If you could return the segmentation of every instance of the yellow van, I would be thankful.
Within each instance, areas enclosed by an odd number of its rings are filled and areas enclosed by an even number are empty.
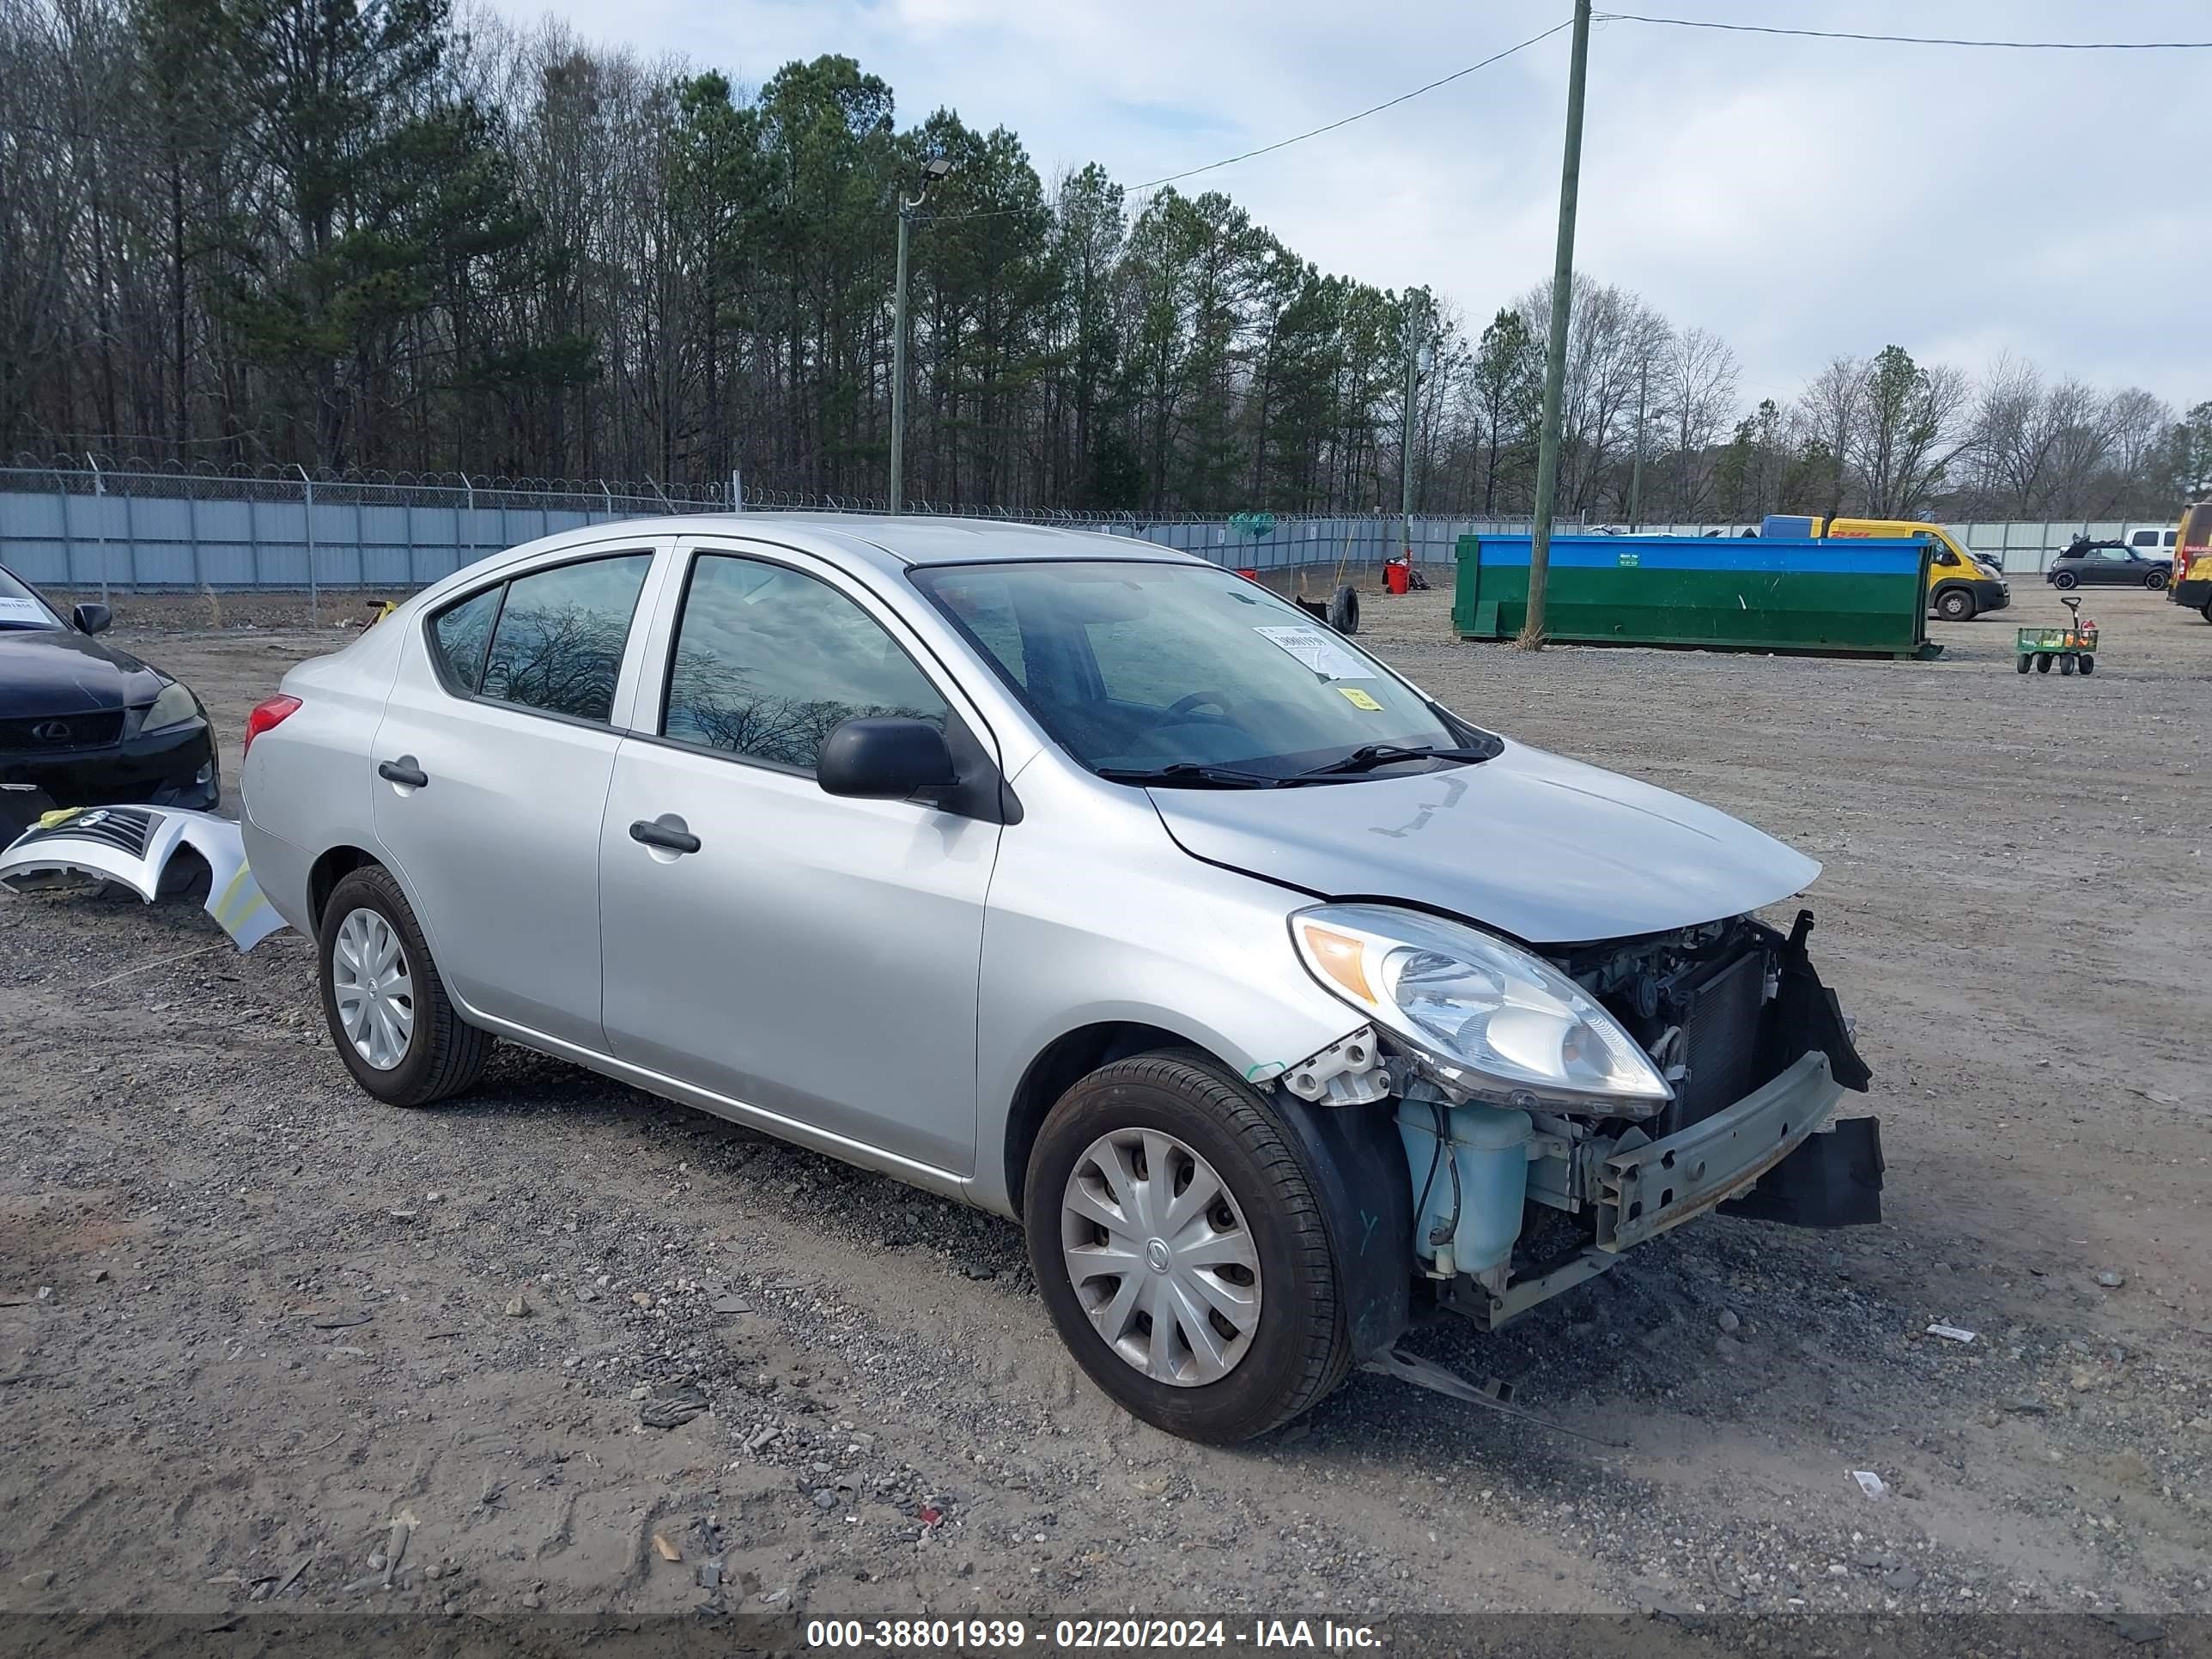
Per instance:
[[[1921,522],[1839,518],[1828,521],[1825,534],[1834,538],[1905,538],[1923,536],[1934,544],[1929,571],[1927,596],[1929,612],[1948,621],[1966,621],[1981,613],[2009,606],[2009,587],[1996,568],[1975,558],[1938,525]]]
[[[2198,610],[2208,623],[2212,623],[2212,500],[2185,507],[2180,524],[2173,569],[2167,596],[2170,600]]]

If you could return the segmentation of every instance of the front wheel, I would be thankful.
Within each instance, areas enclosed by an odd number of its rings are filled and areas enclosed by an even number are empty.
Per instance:
[[[2077,659],[2070,654],[2063,654],[2059,659],[2059,671],[2063,676],[2073,674],[2075,671]]]
[[[362,1089],[387,1103],[410,1107],[426,1105],[465,1091],[476,1083],[489,1060],[494,1039],[461,1019],[443,985],[418,922],[393,876],[380,866],[369,864],[339,879],[325,906],[318,931],[320,992],[326,1023],[340,1058]]]
[[[2078,578],[2074,572],[2062,571],[2053,575],[2051,579],[2053,586],[2062,590],[2072,589],[2078,585]]]
[[[1280,1127],[1250,1091],[1190,1054],[1157,1053],[1113,1063],[1081,1079],[1056,1104],[1042,1126],[1026,1174],[1024,1215],[1030,1255],[1042,1295],[1060,1337],[1092,1381],[1132,1414],[1174,1435],[1216,1444],[1242,1442],[1298,1416],[1334,1389],[1349,1370],[1351,1353],[1334,1255],[1311,1179]]]
[[[2085,655],[2079,658],[2079,671],[2084,677],[2091,674],[2094,672],[2095,660],[2093,656]]]
[[[1945,620],[1958,622],[1971,620],[1976,612],[1974,598],[1970,591],[1961,588],[1951,588],[1939,594],[1936,602],[1937,614]]]
[[[2051,668],[2052,658],[2049,653],[2037,653],[2035,663],[2036,671],[2039,673],[2048,673]]]
[[[2024,653],[2018,655],[2016,660],[2017,672],[2024,675],[2030,672],[2033,659],[2032,654]]]

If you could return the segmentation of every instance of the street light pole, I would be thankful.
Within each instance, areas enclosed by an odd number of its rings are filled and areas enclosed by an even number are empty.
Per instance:
[[[889,513],[896,516],[902,511],[904,431],[905,421],[908,250],[910,227],[914,214],[925,204],[930,187],[950,171],[950,164],[940,156],[924,164],[921,190],[910,199],[901,193],[898,203],[895,286]]]
[[[1635,452],[1629,497],[1629,511],[1632,531],[1640,531],[1641,489],[1645,450],[1645,428],[1649,362],[1648,358],[1639,367],[1638,399],[1636,421]]]
[[[1576,0],[1553,281],[1547,346],[1526,619],[1518,644],[1526,649],[1541,649],[1544,637],[1546,589],[1561,438],[1565,362],[1571,309],[1574,241],[1591,4],[1591,0]]]

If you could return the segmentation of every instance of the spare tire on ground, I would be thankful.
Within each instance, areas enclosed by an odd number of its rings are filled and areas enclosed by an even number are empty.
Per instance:
[[[1357,590],[1347,583],[1338,586],[1328,603],[1327,620],[1337,631],[1347,635],[1357,635],[1359,624],[1359,600]]]

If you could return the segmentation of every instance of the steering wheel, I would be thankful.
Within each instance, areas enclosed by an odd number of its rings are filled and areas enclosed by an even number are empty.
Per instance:
[[[1165,712],[1170,715],[1184,715],[1209,704],[1219,712],[1218,718],[1227,719],[1228,702],[1220,694],[1210,692],[1194,692],[1178,698]]]

